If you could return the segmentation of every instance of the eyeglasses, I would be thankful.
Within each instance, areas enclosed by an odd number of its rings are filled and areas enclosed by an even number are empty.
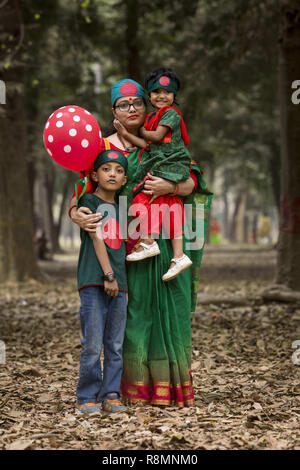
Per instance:
[[[129,111],[131,106],[133,106],[135,110],[138,110],[144,107],[144,103],[143,99],[137,99],[132,102],[126,101],[122,101],[119,105],[115,106],[115,108],[119,108],[120,111],[125,112]]]

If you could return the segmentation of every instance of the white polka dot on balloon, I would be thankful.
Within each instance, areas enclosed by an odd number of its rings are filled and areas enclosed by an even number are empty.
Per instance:
[[[86,110],[84,112],[89,115],[92,114]]]
[[[72,129],[69,130],[69,135],[73,137],[77,135],[77,130],[72,128]]]
[[[71,146],[70,145],[66,145],[65,147],[64,145],[64,151],[67,153],[71,152]]]
[[[89,132],[93,131],[92,130],[92,126],[88,124],[89,125],[86,125],[85,129]]]
[[[48,138],[48,140],[50,143],[54,141],[52,140],[54,140],[52,135],[49,135]]]
[[[81,143],[81,144],[83,148],[87,148],[89,144],[89,141],[87,139],[83,139]]]
[[[52,152],[47,148],[47,150],[50,156],[52,156]]]
[[[102,138],[102,134],[100,130],[99,133],[99,137]]]
[[[61,127],[63,126],[63,122],[61,121],[57,121],[56,126],[60,128]]]
[[[79,122],[80,121],[80,117],[77,115],[76,114],[73,118],[73,119],[75,122]]]
[[[47,130],[50,124],[48,121],[45,127]]]
[[[64,114],[61,112],[57,114],[56,117],[59,118]]]
[[[73,108],[69,108],[68,111],[71,112],[75,112],[75,109]]]

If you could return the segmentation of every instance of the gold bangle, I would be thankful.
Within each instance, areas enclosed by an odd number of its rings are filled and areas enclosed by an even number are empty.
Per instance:
[[[179,183],[177,183],[176,186],[175,191],[173,193],[169,193],[170,196],[176,196],[179,190]]]

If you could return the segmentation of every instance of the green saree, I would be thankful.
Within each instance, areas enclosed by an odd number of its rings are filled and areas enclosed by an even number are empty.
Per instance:
[[[194,193],[182,199],[184,204],[191,204],[192,210],[191,222],[185,226],[184,250],[193,262],[193,266],[171,281],[164,283],[162,279],[163,274],[168,270],[173,253],[170,240],[164,239],[161,234],[158,243],[161,251],[160,255],[137,262],[128,263],[128,312],[125,339],[123,349],[123,373],[121,390],[124,400],[129,403],[141,402],[162,405],[174,404],[179,407],[193,404],[194,398],[191,370],[191,312],[195,310],[199,279],[199,273],[203,250],[204,238],[212,195],[206,188],[205,182],[197,165],[193,162],[192,169],[199,185]],[[136,172],[139,164],[138,151],[128,155],[128,183],[119,195],[128,197],[128,208],[132,201],[132,192]],[[198,216],[202,229],[202,235],[198,236],[198,250],[192,249],[189,245],[195,244],[195,237],[191,240],[191,231],[195,231]],[[197,211],[195,205],[201,205],[201,209]]]

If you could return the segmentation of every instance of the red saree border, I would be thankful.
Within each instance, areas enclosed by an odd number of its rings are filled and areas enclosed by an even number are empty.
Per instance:
[[[157,405],[175,405],[179,407],[190,406],[194,404],[194,395],[192,383],[192,377],[190,381],[174,385],[168,382],[156,382],[150,385],[141,381],[137,382],[129,382],[122,378],[121,387],[121,392],[123,397],[127,403],[135,403],[139,402]]]

